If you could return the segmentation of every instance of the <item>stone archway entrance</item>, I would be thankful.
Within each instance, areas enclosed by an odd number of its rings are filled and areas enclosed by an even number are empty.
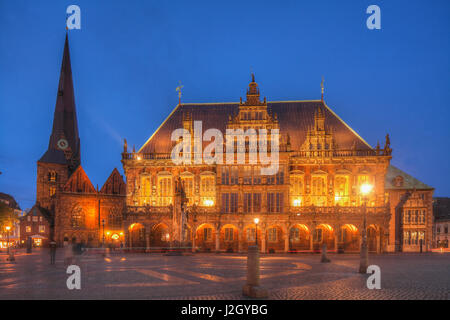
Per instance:
[[[359,252],[360,250],[360,237],[357,227],[352,224],[346,224],[341,227],[341,246],[344,252]]]
[[[303,224],[296,224],[290,228],[289,235],[289,251],[294,252],[299,252],[310,251],[310,242],[309,238],[310,236],[310,232],[307,226]]]
[[[144,249],[145,251],[146,245],[146,230],[144,226],[142,224],[138,223],[132,223],[128,229],[129,235],[129,246],[132,248],[137,248]]]

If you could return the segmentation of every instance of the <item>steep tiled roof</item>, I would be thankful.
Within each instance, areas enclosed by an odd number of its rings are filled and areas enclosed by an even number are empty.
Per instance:
[[[320,106],[325,110],[325,123],[326,127],[332,129],[338,149],[345,150],[351,150],[354,146],[359,150],[368,150],[372,148],[357,134],[347,125],[321,100],[313,100],[311,101],[280,101],[268,102],[268,111],[271,111],[277,115],[279,123],[281,135],[288,133],[290,137],[291,145],[293,150],[299,150],[305,140],[308,129],[314,125],[314,114]],[[210,128],[215,128],[225,133],[226,125],[230,115],[235,115],[238,113],[239,103],[209,103],[205,104],[182,104],[177,106],[163,123],[142,147],[138,152],[149,153],[170,153],[175,143],[170,141],[171,133],[178,128],[182,128],[183,113],[189,112],[193,121],[202,121],[203,128],[203,132]],[[204,142],[205,146],[210,142]]]
[[[122,177],[116,167],[114,169],[102,187],[100,191],[100,193],[105,194],[116,194],[125,195],[126,193],[126,185]]]
[[[435,189],[431,187],[422,182],[401,170],[392,165],[391,164],[388,168],[385,178],[385,189],[392,190],[398,189],[399,190],[406,189],[429,190]],[[402,178],[402,183],[398,185],[395,184],[395,180],[398,176]]]

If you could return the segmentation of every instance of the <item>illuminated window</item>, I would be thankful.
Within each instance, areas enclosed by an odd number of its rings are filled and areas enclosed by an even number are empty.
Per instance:
[[[39,233],[45,233],[45,226],[43,225],[39,225]]]
[[[26,232],[29,233],[31,232],[31,226],[26,226]]]
[[[151,202],[151,177],[146,175],[142,175],[144,176],[141,176],[141,205],[144,205],[152,203]]]
[[[349,177],[347,176],[336,176],[335,179],[334,183],[335,191],[335,203],[343,206],[348,205],[349,199],[349,185],[348,180],[349,182]]]
[[[209,204],[209,206],[214,205],[215,201],[215,180],[216,180],[214,175],[204,174],[206,175],[201,175],[200,180],[200,195],[201,205],[205,205]]]
[[[38,217],[37,216],[33,216],[32,219],[33,222],[38,222]]]
[[[257,185],[261,184],[261,167],[259,166],[254,166],[253,169],[253,184]]]
[[[55,195],[56,191],[56,187],[52,186],[50,187],[49,188],[49,196],[51,196]]]
[[[250,166],[244,166],[243,169],[243,184],[252,184],[252,167]]]
[[[312,176],[311,183],[311,191],[313,204],[317,206],[324,206],[326,203],[326,177],[321,175],[319,176]]]
[[[158,176],[158,206],[167,206],[171,204],[172,204],[173,191],[172,182],[172,176],[169,174],[162,174]]]
[[[57,178],[57,174],[56,171],[50,171],[48,175],[48,180],[51,182],[56,182]]]

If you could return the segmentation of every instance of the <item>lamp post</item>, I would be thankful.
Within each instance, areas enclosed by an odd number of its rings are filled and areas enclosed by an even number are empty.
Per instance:
[[[254,218],[255,228],[255,245],[258,246],[257,239],[257,227],[259,222],[259,218]]]
[[[102,247],[104,247],[105,241],[105,221],[106,220],[102,219],[102,228],[103,230],[102,234],[103,232],[102,243]]]
[[[362,240],[360,252],[360,264],[359,273],[366,273],[368,265],[368,256],[367,235],[366,231],[367,227],[367,200],[368,194],[372,191],[373,187],[372,185],[366,183],[361,186],[360,191],[362,195],[363,199],[362,210],[363,208],[363,221]]]
[[[13,250],[10,250],[10,240],[9,242],[10,236],[10,232],[11,228],[10,226],[6,226],[7,234],[7,252],[8,256],[7,260],[11,261],[15,261],[14,254]]]

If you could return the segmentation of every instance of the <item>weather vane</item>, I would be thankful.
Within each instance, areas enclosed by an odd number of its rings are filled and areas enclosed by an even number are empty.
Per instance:
[[[180,86],[176,87],[176,91],[178,92],[179,100],[179,104],[181,104],[181,100],[182,90],[180,90],[184,87],[181,83],[181,81],[179,81],[179,85]]]
[[[323,102],[324,92],[324,78],[322,75],[321,88],[321,99]]]

